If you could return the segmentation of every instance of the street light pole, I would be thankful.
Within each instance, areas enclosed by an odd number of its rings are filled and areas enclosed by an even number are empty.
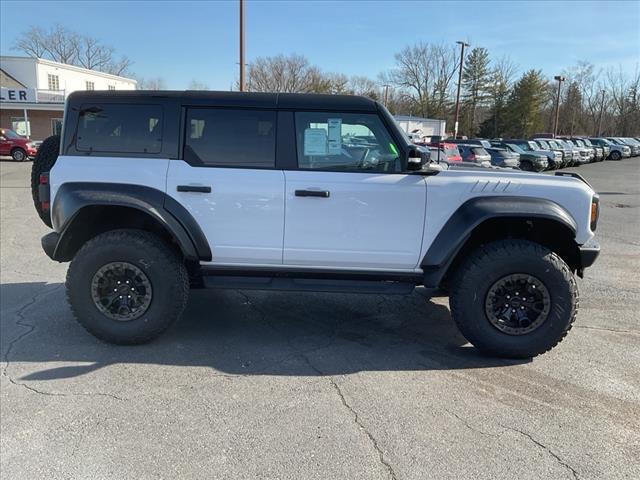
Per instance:
[[[385,107],[387,107],[388,97],[388,93],[389,85],[387,84],[386,84],[382,86],[384,86],[384,101],[383,103]]]
[[[240,68],[239,75],[239,89],[241,92],[245,90],[245,71],[244,48],[244,0],[239,0],[239,36],[240,34],[239,42],[239,64]]]
[[[454,138],[457,138],[458,134],[459,118],[459,108],[460,96],[462,77],[463,64],[464,58],[464,53],[465,47],[471,46],[463,41],[457,41],[456,43],[461,45],[461,50],[459,70],[459,76],[457,88],[456,101],[455,111],[454,132]]]
[[[601,109],[600,110],[599,120],[597,134],[598,138],[601,134],[602,130],[602,124],[604,108],[605,98],[606,91],[603,89],[601,93],[602,93]]]
[[[562,82],[565,81],[565,77],[561,76],[555,76],[554,79],[558,82],[558,86],[556,104],[555,119],[553,133],[553,138],[556,138],[557,134],[558,125],[559,117],[559,107],[560,103],[561,85]]]

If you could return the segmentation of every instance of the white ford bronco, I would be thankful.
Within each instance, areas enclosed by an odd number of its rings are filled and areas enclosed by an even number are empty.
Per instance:
[[[100,339],[119,344],[145,343],[158,336],[182,315],[191,288],[265,289],[386,294],[410,294],[418,285],[434,295],[449,295],[452,316],[465,337],[480,350],[496,356],[523,358],[543,353],[558,344],[572,326],[579,302],[575,277],[594,262],[600,250],[593,237],[598,218],[598,195],[576,174],[545,175],[498,169],[441,167],[430,162],[426,151],[409,143],[387,110],[374,100],[352,96],[216,92],[74,92],[67,100],[61,137],[49,137],[40,148],[31,173],[34,202],[41,219],[54,229],[41,240],[46,255],[59,262],[71,261],[66,282],[68,300],[79,323]]]

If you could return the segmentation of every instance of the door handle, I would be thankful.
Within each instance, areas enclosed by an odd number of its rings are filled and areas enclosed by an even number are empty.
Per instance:
[[[211,187],[209,186],[193,185],[178,185],[177,187],[177,191],[180,192],[187,192],[206,193],[210,193],[211,191]]]
[[[295,190],[295,196],[302,197],[312,197],[329,198],[330,196],[330,192],[328,191],[310,190]]]

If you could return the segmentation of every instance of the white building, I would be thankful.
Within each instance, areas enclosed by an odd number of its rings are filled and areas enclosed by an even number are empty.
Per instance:
[[[136,80],[39,58],[8,56],[0,56],[0,127],[13,129],[21,134],[41,141],[50,135],[59,133],[62,123],[65,99],[71,92],[79,90],[135,90],[137,86]]]
[[[408,134],[416,133],[418,138],[437,136],[445,136],[446,124],[446,120],[431,119],[419,117],[403,115],[396,115],[394,118],[401,128]]]

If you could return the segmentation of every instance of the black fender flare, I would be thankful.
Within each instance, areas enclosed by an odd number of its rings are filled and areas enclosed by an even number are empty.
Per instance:
[[[175,239],[186,259],[208,261],[213,257],[205,235],[192,215],[178,202],[160,190],[145,186],[125,184],[88,182],[69,182],[60,186],[56,193],[51,214],[54,228],[59,234],[53,253],[53,258],[60,261],[67,261],[71,259],[67,248],[73,236],[74,220],[84,207],[97,206],[113,206],[133,208],[148,215],[161,224]]]
[[[490,219],[501,218],[527,219],[536,218],[551,220],[561,224],[570,230],[575,238],[578,228],[574,219],[566,209],[554,201],[547,199],[532,197],[498,196],[483,196],[470,199],[464,203],[451,215],[434,240],[422,260],[420,266],[425,273],[425,286],[432,287],[438,287],[451,264],[460,250],[478,226]]]

